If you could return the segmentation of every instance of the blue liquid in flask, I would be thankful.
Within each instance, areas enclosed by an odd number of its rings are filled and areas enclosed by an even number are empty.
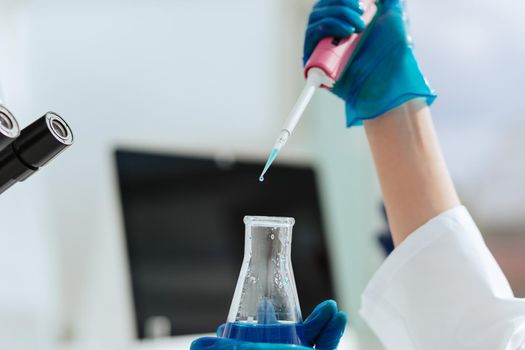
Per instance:
[[[243,341],[263,343],[275,343],[301,345],[307,345],[304,335],[304,328],[303,324],[282,324],[264,325],[240,323],[226,323],[222,336],[226,338],[234,339]]]

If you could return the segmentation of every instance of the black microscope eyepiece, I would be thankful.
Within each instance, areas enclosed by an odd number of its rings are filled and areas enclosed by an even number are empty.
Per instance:
[[[16,139],[20,134],[20,129],[17,121],[11,112],[6,108],[0,104],[0,151]]]
[[[17,182],[25,180],[40,168],[54,158],[73,143],[73,134],[67,123],[58,115],[52,112],[49,112],[22,130],[19,136],[7,147],[0,151],[0,194]]]
[[[73,135],[71,130],[65,121],[55,113],[49,112],[22,130],[19,137],[12,144],[14,150],[20,159],[29,166],[34,168],[38,168],[44,165],[73,143]]]

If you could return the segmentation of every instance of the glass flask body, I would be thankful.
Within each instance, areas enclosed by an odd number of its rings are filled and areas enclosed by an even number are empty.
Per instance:
[[[291,248],[292,230],[294,223],[294,218],[262,217],[246,216],[244,220],[246,226],[244,259],[226,324],[222,333],[222,337],[254,342],[305,345],[303,323],[291,261]]]

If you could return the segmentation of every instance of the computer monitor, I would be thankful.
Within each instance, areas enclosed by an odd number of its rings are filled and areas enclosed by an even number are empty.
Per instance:
[[[218,325],[225,322],[238,278],[244,251],[244,228],[243,219],[244,215],[287,216],[296,218],[292,242],[292,262],[303,315],[307,316],[320,301],[334,297],[326,240],[315,173],[310,166],[273,165],[263,184],[257,180],[264,163],[255,161],[219,162],[212,158],[159,154],[122,150],[117,150],[115,154],[118,173],[138,338],[152,336],[147,326],[153,320],[163,320],[164,327],[171,336],[213,332]]]

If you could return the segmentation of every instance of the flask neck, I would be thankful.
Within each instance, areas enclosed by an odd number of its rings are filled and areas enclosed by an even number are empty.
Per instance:
[[[271,227],[246,225],[245,240],[245,251],[244,260],[250,260],[252,265],[261,263],[262,264],[270,263],[278,266],[283,263],[290,263],[291,253],[292,227]]]

